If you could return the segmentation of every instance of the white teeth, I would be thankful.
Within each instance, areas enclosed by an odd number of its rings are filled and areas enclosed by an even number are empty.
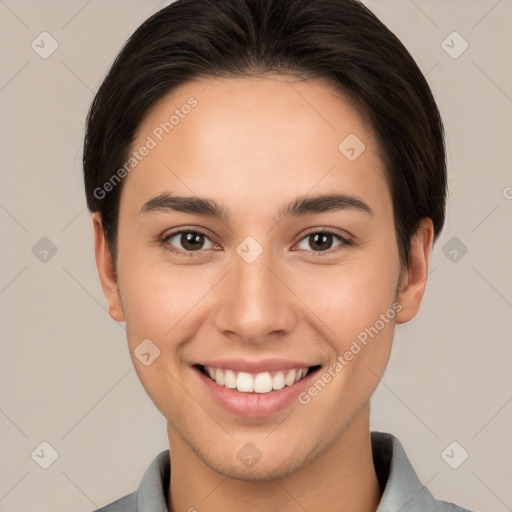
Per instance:
[[[288,371],[276,371],[272,377],[271,372],[264,372],[253,375],[247,372],[238,372],[228,369],[215,368],[204,366],[205,370],[212,380],[213,380],[219,385],[231,389],[236,389],[240,392],[249,393],[268,393],[274,390],[278,390],[291,385],[305,377],[308,372],[308,368],[302,368],[292,369]]]
[[[224,385],[224,372],[220,369],[216,369],[215,378],[216,382],[220,385]]]
[[[289,371],[285,378],[285,384],[289,386],[290,385],[292,385],[295,381],[296,375],[296,371],[297,370],[293,369]]]
[[[274,390],[278,390],[283,388],[285,387],[285,383],[284,376],[282,371],[278,371],[274,376],[272,380],[272,387]]]
[[[224,386],[227,388],[233,389],[237,387],[237,378],[235,374],[232,370],[226,370],[224,376]]]
[[[261,373],[256,375],[254,379],[254,391],[257,393],[267,393],[272,390],[273,386],[272,378],[268,372],[264,372],[266,373]]]
[[[237,377],[237,390],[241,392],[253,392],[254,384],[254,380],[251,374],[244,372],[240,372]],[[215,381],[219,384],[218,380]],[[223,370],[217,370],[218,372]]]

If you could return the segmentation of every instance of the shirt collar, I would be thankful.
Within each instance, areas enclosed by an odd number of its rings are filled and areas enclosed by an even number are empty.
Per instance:
[[[376,512],[393,512],[397,511],[406,512],[410,510],[437,510],[436,503],[440,504],[420,481],[398,439],[389,433],[371,431],[372,452],[375,468],[383,494]],[[137,512],[168,512],[167,503],[167,496],[170,479],[170,452],[168,449],[163,451],[151,462],[142,479],[137,492]]]
[[[371,431],[372,453],[376,471],[383,494],[376,512],[406,512],[414,510],[437,510],[440,503],[435,499],[426,486],[421,483],[400,442],[396,437],[388,433]]]

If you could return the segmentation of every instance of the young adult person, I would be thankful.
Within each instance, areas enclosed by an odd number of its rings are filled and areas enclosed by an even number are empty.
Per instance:
[[[431,249],[443,226],[446,190],[446,164],[442,121],[427,82],[404,46],[366,7],[354,0],[177,0],[146,20],[127,41],[95,96],[88,118],[83,160],[86,195],[93,222],[97,268],[112,318],[126,323],[128,346],[141,384],[166,419],[169,448],[158,455],[147,470],[137,491],[100,509],[105,512],[338,511],[351,512],[464,511],[460,506],[437,500],[419,480],[396,436],[369,430],[370,399],[388,363],[396,324],[408,322],[417,314],[425,291]]]

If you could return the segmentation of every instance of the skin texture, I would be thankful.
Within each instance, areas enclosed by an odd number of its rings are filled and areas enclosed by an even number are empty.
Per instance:
[[[372,460],[369,424],[369,402],[389,359],[395,323],[406,323],[417,314],[426,286],[433,231],[431,219],[423,219],[412,241],[410,266],[402,275],[393,219],[392,201],[372,129],[344,97],[319,81],[298,81],[271,75],[257,78],[203,79],[182,85],[153,106],[140,124],[133,147],[138,149],[157,126],[192,95],[199,103],[124,179],[120,207],[116,275],[97,212],[93,217],[97,267],[112,318],[125,323],[134,366],[148,395],[168,421],[168,436],[172,457],[169,510],[176,512],[191,509],[228,512],[242,509],[294,511],[316,510],[375,511],[381,495]],[[257,360],[269,357],[298,360],[321,365],[320,375],[348,350],[357,335],[374,324],[397,300],[402,308],[307,406],[297,402],[270,417],[244,418],[221,408],[199,384],[193,365],[201,360],[225,357]],[[374,215],[352,209],[276,219],[278,210],[298,196],[337,192],[355,195],[370,206]],[[145,202],[166,190],[175,195],[195,195],[212,199],[226,208],[231,216],[227,222],[181,212],[138,213]],[[183,250],[183,238],[176,236],[163,245],[158,241],[178,228],[206,230],[205,244],[190,257],[171,253],[168,246]],[[364,152],[353,162],[338,150],[339,144],[352,132],[367,146]],[[133,354],[143,339],[149,339],[160,349],[160,356],[146,367]],[[249,235],[264,249],[256,260],[248,264],[235,249]],[[335,237],[323,252],[306,236],[328,229],[353,241],[349,246]],[[249,441],[263,454],[251,468],[241,463],[236,453]]]

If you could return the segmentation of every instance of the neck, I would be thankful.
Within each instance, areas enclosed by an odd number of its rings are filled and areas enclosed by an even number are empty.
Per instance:
[[[169,512],[187,511],[236,512],[242,509],[249,509],[255,512],[266,512],[278,510],[282,512],[303,512],[307,510],[324,510],[350,512],[375,512],[382,496],[372,457],[369,423],[369,403],[360,412],[354,421],[332,445],[313,460],[308,461],[296,471],[282,478],[265,481],[249,481],[236,479],[220,474],[205,464],[172,427],[167,426],[172,457],[168,502]]]

